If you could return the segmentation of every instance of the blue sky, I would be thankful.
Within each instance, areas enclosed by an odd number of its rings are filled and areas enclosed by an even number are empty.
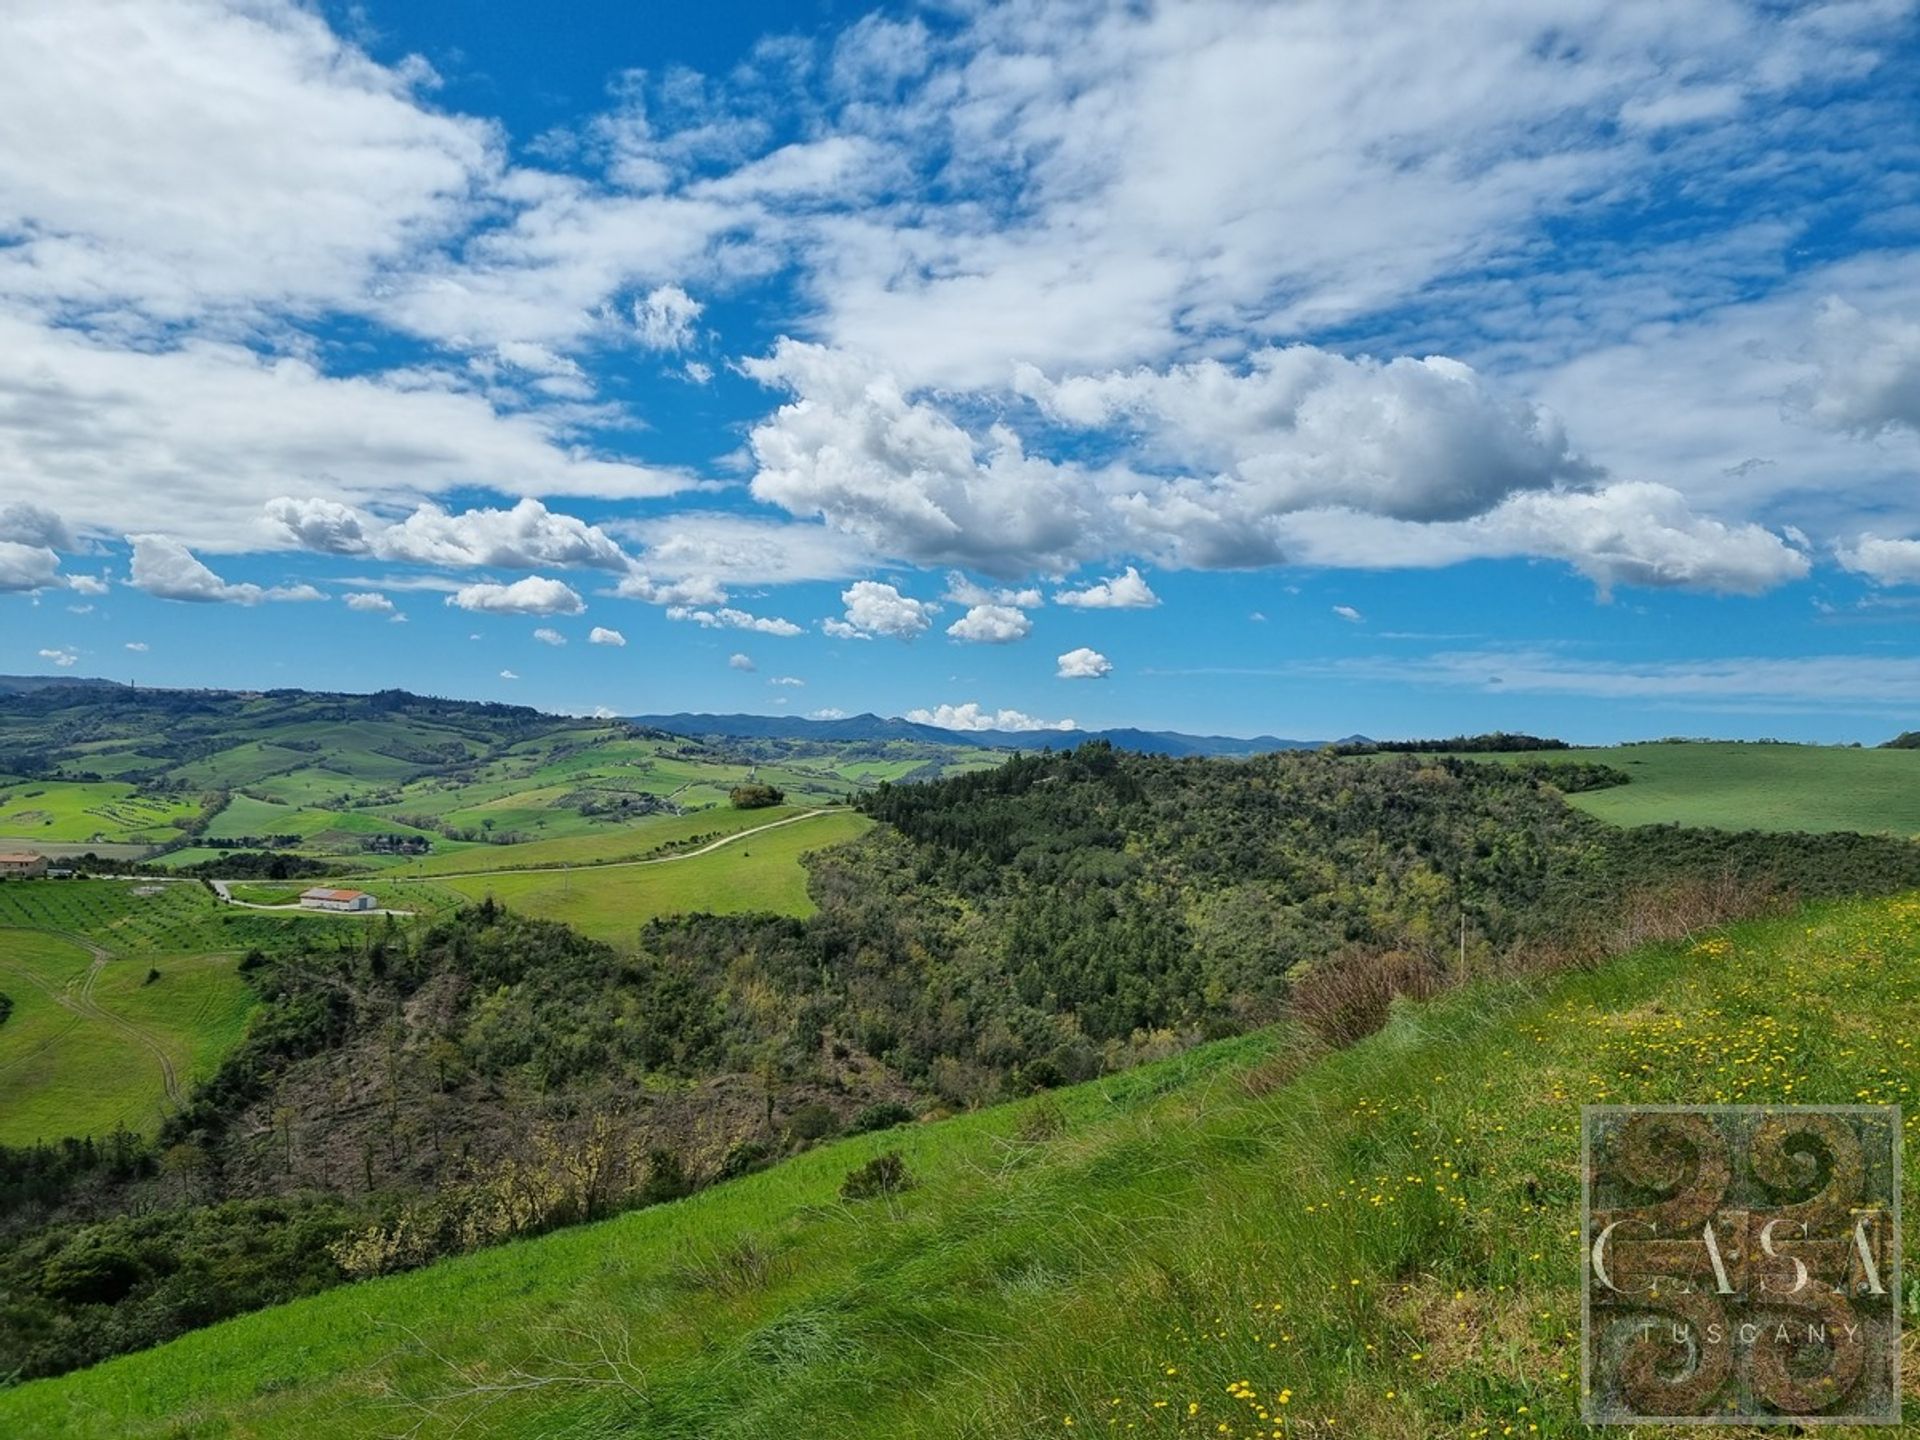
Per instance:
[[[1920,722],[1920,25],[1910,4],[1303,3],[581,6],[382,0],[352,5],[28,1],[0,21],[0,669],[232,687],[406,688],[570,710],[906,714],[965,727],[1143,726],[1308,737],[1524,728],[1588,741],[1682,733],[1872,741]]]

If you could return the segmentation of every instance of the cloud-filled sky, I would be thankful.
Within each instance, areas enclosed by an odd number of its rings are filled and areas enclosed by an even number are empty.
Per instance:
[[[412,689],[578,710],[911,714],[964,728],[1126,725],[1315,737],[1523,727],[1587,740],[1690,732],[1874,740],[1920,719],[1920,20],[1905,0],[1805,4],[1560,0],[1427,7],[1345,0],[680,7],[457,5],[441,0],[27,0],[0,11],[0,668],[197,685]]]

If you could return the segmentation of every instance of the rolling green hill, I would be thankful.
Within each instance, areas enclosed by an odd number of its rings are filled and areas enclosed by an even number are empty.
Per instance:
[[[1265,1436],[1587,1434],[1578,1421],[1578,1105],[1591,1101],[1910,1102],[1920,1079],[1920,899],[1831,904],[1637,952],[1591,972],[1468,986],[1427,1004],[1399,1004],[1385,1030],[1347,1050],[1300,1063],[1298,1035],[1272,1030],[1017,1105],[842,1142],[677,1203],[265,1311],[98,1368],[0,1393],[0,1430],[39,1437],[310,1437],[388,1435],[711,1437]],[[884,1151],[899,1153],[914,1187],[875,1200],[837,1194],[850,1171]]]
[[[1629,785],[1579,792],[1571,802],[1600,819],[1619,825],[1677,824],[1731,830],[1854,832],[1920,836],[1920,751],[1741,742],[1691,741],[1549,751],[1480,754],[1462,758],[1509,764],[1603,763],[1629,775]]]

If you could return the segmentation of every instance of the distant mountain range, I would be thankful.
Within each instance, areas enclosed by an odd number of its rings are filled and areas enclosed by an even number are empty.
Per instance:
[[[1019,749],[1068,748],[1092,740],[1105,740],[1121,750],[1176,756],[1245,756],[1281,750],[1312,750],[1331,744],[1368,743],[1365,736],[1349,736],[1337,741],[1284,738],[1270,735],[1240,737],[1122,728],[1098,730],[960,731],[867,713],[834,719],[815,720],[795,716],[680,712],[624,717],[636,725],[691,737],[836,742],[879,742],[903,740],[959,747]],[[51,689],[102,688],[125,692],[132,688],[118,681],[95,677],[0,675],[0,694],[24,694]],[[154,686],[149,690],[165,692],[170,687]]]
[[[1125,728],[1098,730],[960,731],[867,713],[835,719],[810,719],[794,716],[681,712],[627,717],[632,723],[672,733],[698,737],[877,742],[907,740],[946,745],[1035,750],[1043,747],[1066,748],[1092,740],[1105,740],[1121,750],[1177,756],[1243,756],[1282,750],[1317,749],[1331,743],[1364,743],[1365,737],[1348,737],[1342,742],[1294,739],[1273,736],[1237,737]]]

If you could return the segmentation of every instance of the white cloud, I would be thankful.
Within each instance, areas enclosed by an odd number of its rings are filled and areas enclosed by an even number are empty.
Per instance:
[[[264,588],[254,583],[228,583],[192,554],[186,546],[169,536],[156,534],[128,535],[131,546],[130,584],[158,598],[195,603],[225,602],[252,605],[267,601],[308,601],[324,599],[323,593],[308,584]]]
[[[138,653],[145,653],[149,651],[150,647],[146,642],[135,641],[126,643],[124,648],[130,651]]]
[[[344,604],[350,609],[363,612],[393,613],[395,609],[392,601],[386,596],[377,592],[350,592],[342,596]]]
[[[1350,623],[1358,624],[1364,622],[1364,617],[1359,610],[1349,605],[1341,604],[1332,607],[1332,613],[1339,618]]]
[[[529,576],[510,584],[483,582],[464,586],[446,599],[447,604],[464,610],[497,613],[539,615],[580,614],[586,607],[579,594],[561,581],[539,576]]]
[[[1811,568],[1807,557],[1775,534],[1756,524],[1725,522],[1696,513],[1676,489],[1648,482],[1622,482],[1594,491],[1532,493],[1516,496],[1484,516],[1463,522],[1419,524],[1337,511],[1309,511],[1289,518],[1281,533],[1290,551],[1300,563],[1369,569],[1438,567],[1476,558],[1538,556],[1564,560],[1606,592],[1617,585],[1694,589],[1733,594],[1756,594],[1805,576]]]
[[[909,711],[905,718],[914,723],[961,731],[1069,731],[1078,728],[1073,720],[1048,721],[1039,719],[1015,709],[986,710],[975,701],[957,705],[943,703],[930,709],[922,708]]]
[[[929,627],[937,606],[903,595],[894,585],[872,581],[858,581],[842,592],[841,599],[845,609],[844,626],[859,634],[888,636],[908,641]],[[828,628],[828,633],[843,638],[851,638],[836,629]],[[826,622],[831,627],[837,622]]]
[[[1134,566],[1128,566],[1121,575],[1110,577],[1079,590],[1055,592],[1054,603],[1071,607],[1104,609],[1147,608],[1159,605],[1160,600]]]
[[[1040,606],[1044,602],[1040,589],[1033,587],[987,587],[979,585],[959,571],[949,572],[947,586],[943,599],[966,606],[997,605],[1028,609]]]
[[[317,551],[342,554],[368,554],[383,560],[445,567],[527,569],[548,566],[599,568],[624,572],[632,567],[631,559],[608,533],[575,517],[550,511],[542,502],[526,497],[509,509],[474,509],[452,514],[436,505],[423,505],[398,524],[385,525],[333,500],[279,497],[263,507],[267,522],[275,536]]]
[[[770,686],[781,687],[804,687],[806,683],[804,679],[792,676],[771,677],[767,682]]]
[[[611,528],[645,547],[641,562],[649,574],[677,581],[693,579],[713,585],[758,585],[846,579],[875,563],[872,552],[854,538],[823,526],[774,521],[720,511],[684,511],[659,517],[626,522]]]
[[[749,655],[737,651],[729,657],[728,664],[731,669],[744,672],[752,672],[757,668],[755,663]]]
[[[68,521],[93,533],[118,534],[132,519],[208,549],[234,551],[295,542],[285,525],[244,526],[239,517],[286,496],[291,485],[345,507],[462,488],[630,498],[666,495],[692,484],[690,477],[591,456],[560,414],[542,410],[499,413],[480,396],[444,390],[403,389],[378,376],[329,377],[301,358],[262,356],[244,347],[207,341],[159,351],[118,349],[103,339],[20,320],[0,307],[0,417],[12,406],[31,406],[34,425],[0,419],[0,473],[31,475],[59,491]],[[352,535],[336,533],[322,548],[351,551]]]
[[[475,190],[499,169],[500,136],[485,122],[447,115],[414,99],[433,77],[417,59],[386,68],[340,40],[317,13],[271,1],[254,5],[39,6],[13,14],[0,55],[0,127],[11,139],[0,159],[0,223],[19,243],[0,253],[0,293],[92,312],[135,311],[163,325],[210,312],[361,307],[378,273],[452,234],[474,214]]]
[[[790,637],[803,633],[802,627],[788,620],[778,617],[760,617],[736,608],[722,608],[718,610],[697,609],[685,606],[669,606],[666,613],[669,620],[691,622],[706,628],[731,628],[784,637]]]
[[[829,707],[825,707],[808,712],[807,718],[817,720],[834,720],[846,718],[847,712],[840,709]]]
[[[689,360],[683,365],[682,375],[691,383],[701,386],[707,385],[713,378],[713,368],[702,362]]]
[[[0,507],[0,593],[38,590],[59,583],[59,558],[55,548],[72,549],[75,539],[60,516],[40,506],[19,502]],[[88,576],[69,577],[67,585],[83,594],[104,593],[105,583]]]
[[[110,582],[106,577],[83,574],[75,574],[67,577],[66,583],[70,589],[82,595],[97,596],[105,595],[110,589]]]
[[[59,574],[59,556],[49,547],[20,544],[16,542],[0,540],[0,592],[34,591],[57,584]]]
[[[848,640],[870,640],[872,637],[846,621],[828,618],[821,622],[821,629],[829,638]]]
[[[602,646],[625,647],[627,642],[622,632],[609,628],[596,626],[591,629],[588,639],[590,644]]]
[[[1797,394],[1818,423],[1859,436],[1872,437],[1896,427],[1920,431],[1920,311],[1913,315],[1878,313],[1870,317],[1837,296],[1829,296],[1820,308],[1814,329],[1815,377]]]
[[[636,333],[642,344],[655,350],[680,350],[694,340],[694,324],[705,307],[678,286],[670,284],[659,286],[634,303],[633,316]]]
[[[60,668],[70,668],[76,664],[78,659],[77,653],[68,647],[58,649],[42,649],[38,651],[39,657]]]
[[[520,678],[517,673],[509,669],[504,669],[499,672],[499,678],[510,681],[514,681]]]
[[[1022,639],[1032,631],[1032,621],[1024,611],[1011,606],[991,604],[980,604],[972,607],[962,617],[947,628],[946,633],[957,640],[970,643],[1004,644]]]
[[[1845,568],[1864,575],[1880,585],[1903,585],[1920,583],[1920,540],[1883,537],[1865,533],[1853,546],[1840,549],[1838,557]]]
[[[540,627],[533,630],[533,638],[540,643],[554,647],[564,647],[568,642],[565,635],[549,627]]]
[[[1113,667],[1108,658],[1090,647],[1080,647],[1057,656],[1057,679],[1099,679],[1109,675]]]

